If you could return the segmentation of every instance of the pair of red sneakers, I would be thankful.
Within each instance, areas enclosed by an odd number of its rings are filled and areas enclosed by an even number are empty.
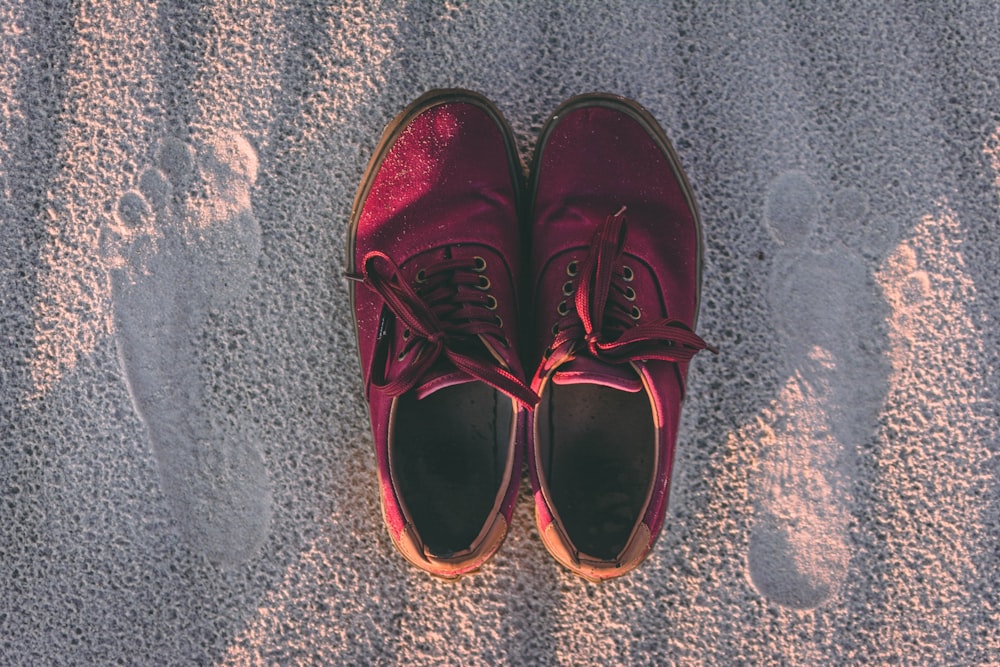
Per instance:
[[[541,133],[525,197],[523,174],[511,130],[495,106],[481,95],[461,90],[437,90],[423,95],[399,114],[385,130],[355,198],[348,235],[347,264],[361,363],[377,455],[382,512],[393,542],[409,561],[435,575],[451,578],[477,569],[498,549],[508,529],[526,454],[534,493],[538,529],[548,550],[563,565],[591,581],[627,573],[647,555],[663,524],[688,360],[707,345],[694,332],[699,303],[702,238],[694,197],[668,139],[650,114],[633,101],[602,93],[571,98],[552,115]]]

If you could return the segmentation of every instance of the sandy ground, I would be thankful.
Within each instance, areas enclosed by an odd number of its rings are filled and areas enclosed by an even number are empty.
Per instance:
[[[331,3],[327,8],[283,2],[8,1],[0,8],[0,665],[172,664],[1000,664],[1000,474],[998,428],[1000,348],[1000,14],[995,3],[883,3],[750,8],[750,3],[593,2],[580,11],[561,1]],[[380,522],[371,439],[359,376],[341,258],[351,198],[385,122],[426,88],[467,87],[491,97],[508,117],[527,158],[547,113],[572,94],[602,89],[635,98],[657,117],[673,140],[698,195],[708,238],[700,332],[723,352],[695,359],[665,533],[645,566],[626,578],[594,586],[563,572],[539,544],[525,491],[504,549],[481,573],[452,584],[431,580],[396,555]]]

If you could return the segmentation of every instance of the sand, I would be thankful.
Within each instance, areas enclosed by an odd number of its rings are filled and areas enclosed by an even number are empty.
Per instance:
[[[1000,222],[1000,13],[993,2],[750,8],[748,3],[558,2],[336,2],[314,7],[283,2],[10,2],[0,5],[0,640],[0,664],[442,664],[915,665],[1000,663]],[[384,124],[425,89],[452,86],[474,89],[495,100],[514,128],[525,161],[547,114],[570,95],[597,90],[633,97],[650,110],[672,138],[697,194],[705,225],[706,253],[700,333],[723,351],[693,361],[666,528],[649,561],[629,576],[597,586],[571,576],[549,558],[538,540],[525,483],[508,541],[482,572],[451,584],[430,579],[397,556],[380,522],[372,447],[343,272],[343,247],[352,197]]]

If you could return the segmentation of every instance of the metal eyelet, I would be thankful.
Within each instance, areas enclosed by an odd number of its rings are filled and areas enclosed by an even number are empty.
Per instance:
[[[403,330],[402,335],[402,339],[404,340],[408,340],[411,334],[411,330],[407,328]]]
[[[569,310],[568,305],[566,301],[562,301],[558,304],[557,311],[560,316],[564,316],[568,314]]]
[[[476,272],[480,272],[484,271],[487,267],[487,263],[485,259],[479,256],[475,256],[474,259],[475,264],[474,269]]]
[[[494,320],[496,324],[498,327],[503,328],[503,319],[498,315],[494,315]]]
[[[487,295],[487,300],[485,305],[488,310],[494,310],[498,307],[498,303],[496,299],[493,295]]]
[[[566,273],[571,277],[575,277],[578,272],[578,260],[573,260],[566,266]]]
[[[639,308],[635,306],[633,306],[630,312],[630,317],[634,320],[638,320],[641,318],[642,314]]]
[[[626,300],[630,301],[634,301],[636,298],[636,293],[634,289],[630,287],[626,287],[624,291],[624,296]]]
[[[574,286],[572,281],[567,281],[563,286],[562,291],[565,296],[569,296],[573,294],[575,290],[574,291]]]
[[[396,357],[397,361],[402,361],[406,358],[407,354],[406,351],[400,351]]]
[[[634,272],[631,268],[627,266],[623,266],[623,270],[622,279],[626,282],[631,282],[634,278]]]
[[[491,286],[491,282],[489,278],[484,275],[480,275],[478,281],[476,288],[484,291],[489,289]]]
[[[558,335],[560,328],[558,323],[556,323],[552,326],[551,330],[553,335]]]
[[[415,279],[416,283],[425,283],[426,279],[425,271],[422,269],[417,272]]]

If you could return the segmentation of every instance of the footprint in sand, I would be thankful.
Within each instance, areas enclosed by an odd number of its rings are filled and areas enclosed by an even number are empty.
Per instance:
[[[830,597],[842,583],[850,556],[848,526],[857,447],[875,433],[878,410],[887,392],[887,372],[881,351],[869,348],[878,337],[880,307],[866,264],[859,251],[839,241],[821,248],[815,240],[820,208],[818,192],[804,172],[786,172],[773,181],[766,198],[765,223],[783,247],[776,256],[767,288],[767,298],[786,366],[779,375],[786,378],[776,398],[742,436],[760,442],[760,460],[750,479],[754,513],[748,553],[749,577],[759,592],[775,603],[798,609],[814,608]],[[851,191],[838,198],[837,206],[840,217],[867,216],[867,203],[861,192]],[[873,242],[884,247],[885,240]]]
[[[216,562],[233,565],[251,556],[265,539],[270,525],[272,501],[265,467],[257,444],[232,432],[240,427],[222,423],[228,416],[211,414],[206,401],[205,363],[201,353],[209,313],[218,313],[244,292],[261,253],[261,229],[251,209],[250,193],[257,174],[257,156],[243,136],[220,132],[199,143],[197,149],[175,138],[164,139],[158,148],[157,165],[142,172],[134,190],[121,195],[114,221],[102,231],[102,252],[110,268],[115,330],[120,361],[135,408],[147,429],[167,500],[191,546]]]

